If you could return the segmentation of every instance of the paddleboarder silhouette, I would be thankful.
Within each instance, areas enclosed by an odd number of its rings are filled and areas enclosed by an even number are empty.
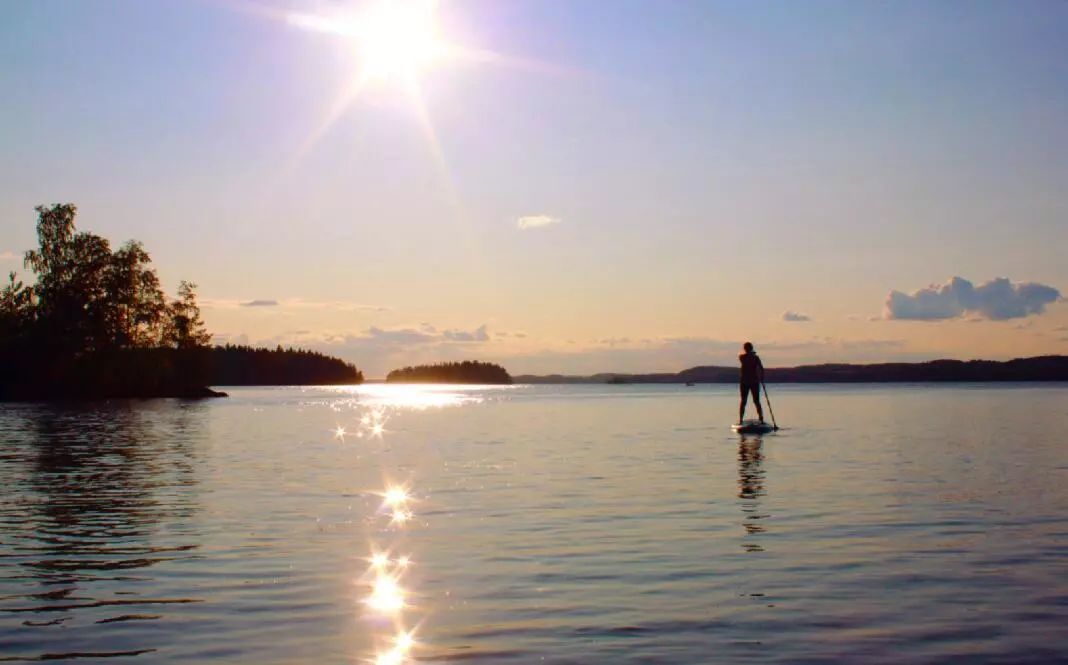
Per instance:
[[[743,353],[738,357],[741,365],[740,380],[740,400],[738,425],[743,423],[749,394],[752,394],[760,424],[764,423],[763,411],[760,400],[760,390],[764,377],[764,367],[751,342],[745,342],[743,346]]]

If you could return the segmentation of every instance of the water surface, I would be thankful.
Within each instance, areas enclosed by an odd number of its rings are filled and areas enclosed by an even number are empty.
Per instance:
[[[234,389],[226,400],[113,402],[82,405],[0,404],[0,660],[124,657],[130,663],[461,662],[509,663],[882,662],[1052,662],[1068,658],[1068,385],[840,386],[770,387],[781,432],[761,437],[735,435],[728,429],[738,398],[731,386],[370,387]]]

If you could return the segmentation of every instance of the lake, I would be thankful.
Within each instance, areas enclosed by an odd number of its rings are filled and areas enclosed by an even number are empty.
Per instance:
[[[76,405],[0,404],[0,661],[122,657],[128,663],[683,663],[716,662],[1014,663],[1068,661],[1068,384],[770,386],[779,433],[740,437],[728,429],[737,408],[736,386],[609,386],[233,388],[230,399],[129,401]]]

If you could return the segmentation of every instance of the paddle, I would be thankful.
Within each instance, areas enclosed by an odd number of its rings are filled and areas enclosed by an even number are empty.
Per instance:
[[[774,430],[778,430],[777,423],[776,424],[774,413],[766,385],[762,378],[761,383],[764,391],[765,397],[771,417],[773,422],[773,426]]]

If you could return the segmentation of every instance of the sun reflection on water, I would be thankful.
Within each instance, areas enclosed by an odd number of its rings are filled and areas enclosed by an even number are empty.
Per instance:
[[[408,631],[400,630],[393,639],[393,646],[388,650],[377,655],[373,662],[377,665],[400,665],[406,662],[410,652],[416,644],[413,633],[415,631]]]
[[[392,637],[388,647],[377,651],[371,662],[377,665],[399,665],[410,662],[412,649],[416,646],[414,631],[404,628],[404,613],[413,607],[408,601],[409,593],[402,579],[411,566],[411,557],[406,554],[395,555],[392,548],[383,549],[372,545],[370,555],[367,559],[369,566],[364,578],[368,594],[362,599],[363,607],[376,615],[390,618],[396,634]],[[384,489],[372,493],[382,497],[382,502],[378,512],[389,515],[389,525],[396,529],[403,528],[414,515],[409,506],[415,500],[408,485],[386,482]],[[372,415],[367,422],[373,422],[377,416]]]
[[[405,600],[406,592],[401,586],[397,577],[384,571],[379,571],[372,585],[372,591],[364,602],[375,611],[382,613],[397,613],[406,606]]]
[[[402,430],[388,430],[386,424],[406,412],[478,404],[505,396],[512,386],[370,384],[355,386],[338,386],[326,388],[332,397],[324,402],[307,402],[303,404],[329,407],[333,423],[325,429],[337,443],[349,445],[348,439],[361,439],[356,448],[373,445]],[[424,649],[424,642],[416,640],[411,614],[426,610],[413,603],[414,595],[409,574],[413,564],[410,554],[397,554],[399,541],[372,543],[365,571],[356,581],[357,597],[353,599],[361,614],[370,620],[374,650],[363,662],[379,665],[401,665],[417,659],[412,650]],[[395,482],[386,476],[381,489],[367,490],[362,495],[381,499],[368,521],[379,535],[398,540],[403,532],[416,526],[413,505],[419,501],[409,482]],[[417,616],[416,628],[426,618]]]
[[[379,383],[354,386],[338,386],[331,389],[337,392],[354,396],[362,406],[373,410],[363,416],[361,424],[368,427],[376,420],[381,420],[385,409],[402,410],[424,410],[432,408],[442,408],[481,403],[492,396],[513,390],[516,386],[485,385],[428,384],[389,384]]]
[[[384,504],[393,508],[401,507],[409,502],[411,498],[407,490],[404,486],[395,485],[388,488],[383,494]]]

